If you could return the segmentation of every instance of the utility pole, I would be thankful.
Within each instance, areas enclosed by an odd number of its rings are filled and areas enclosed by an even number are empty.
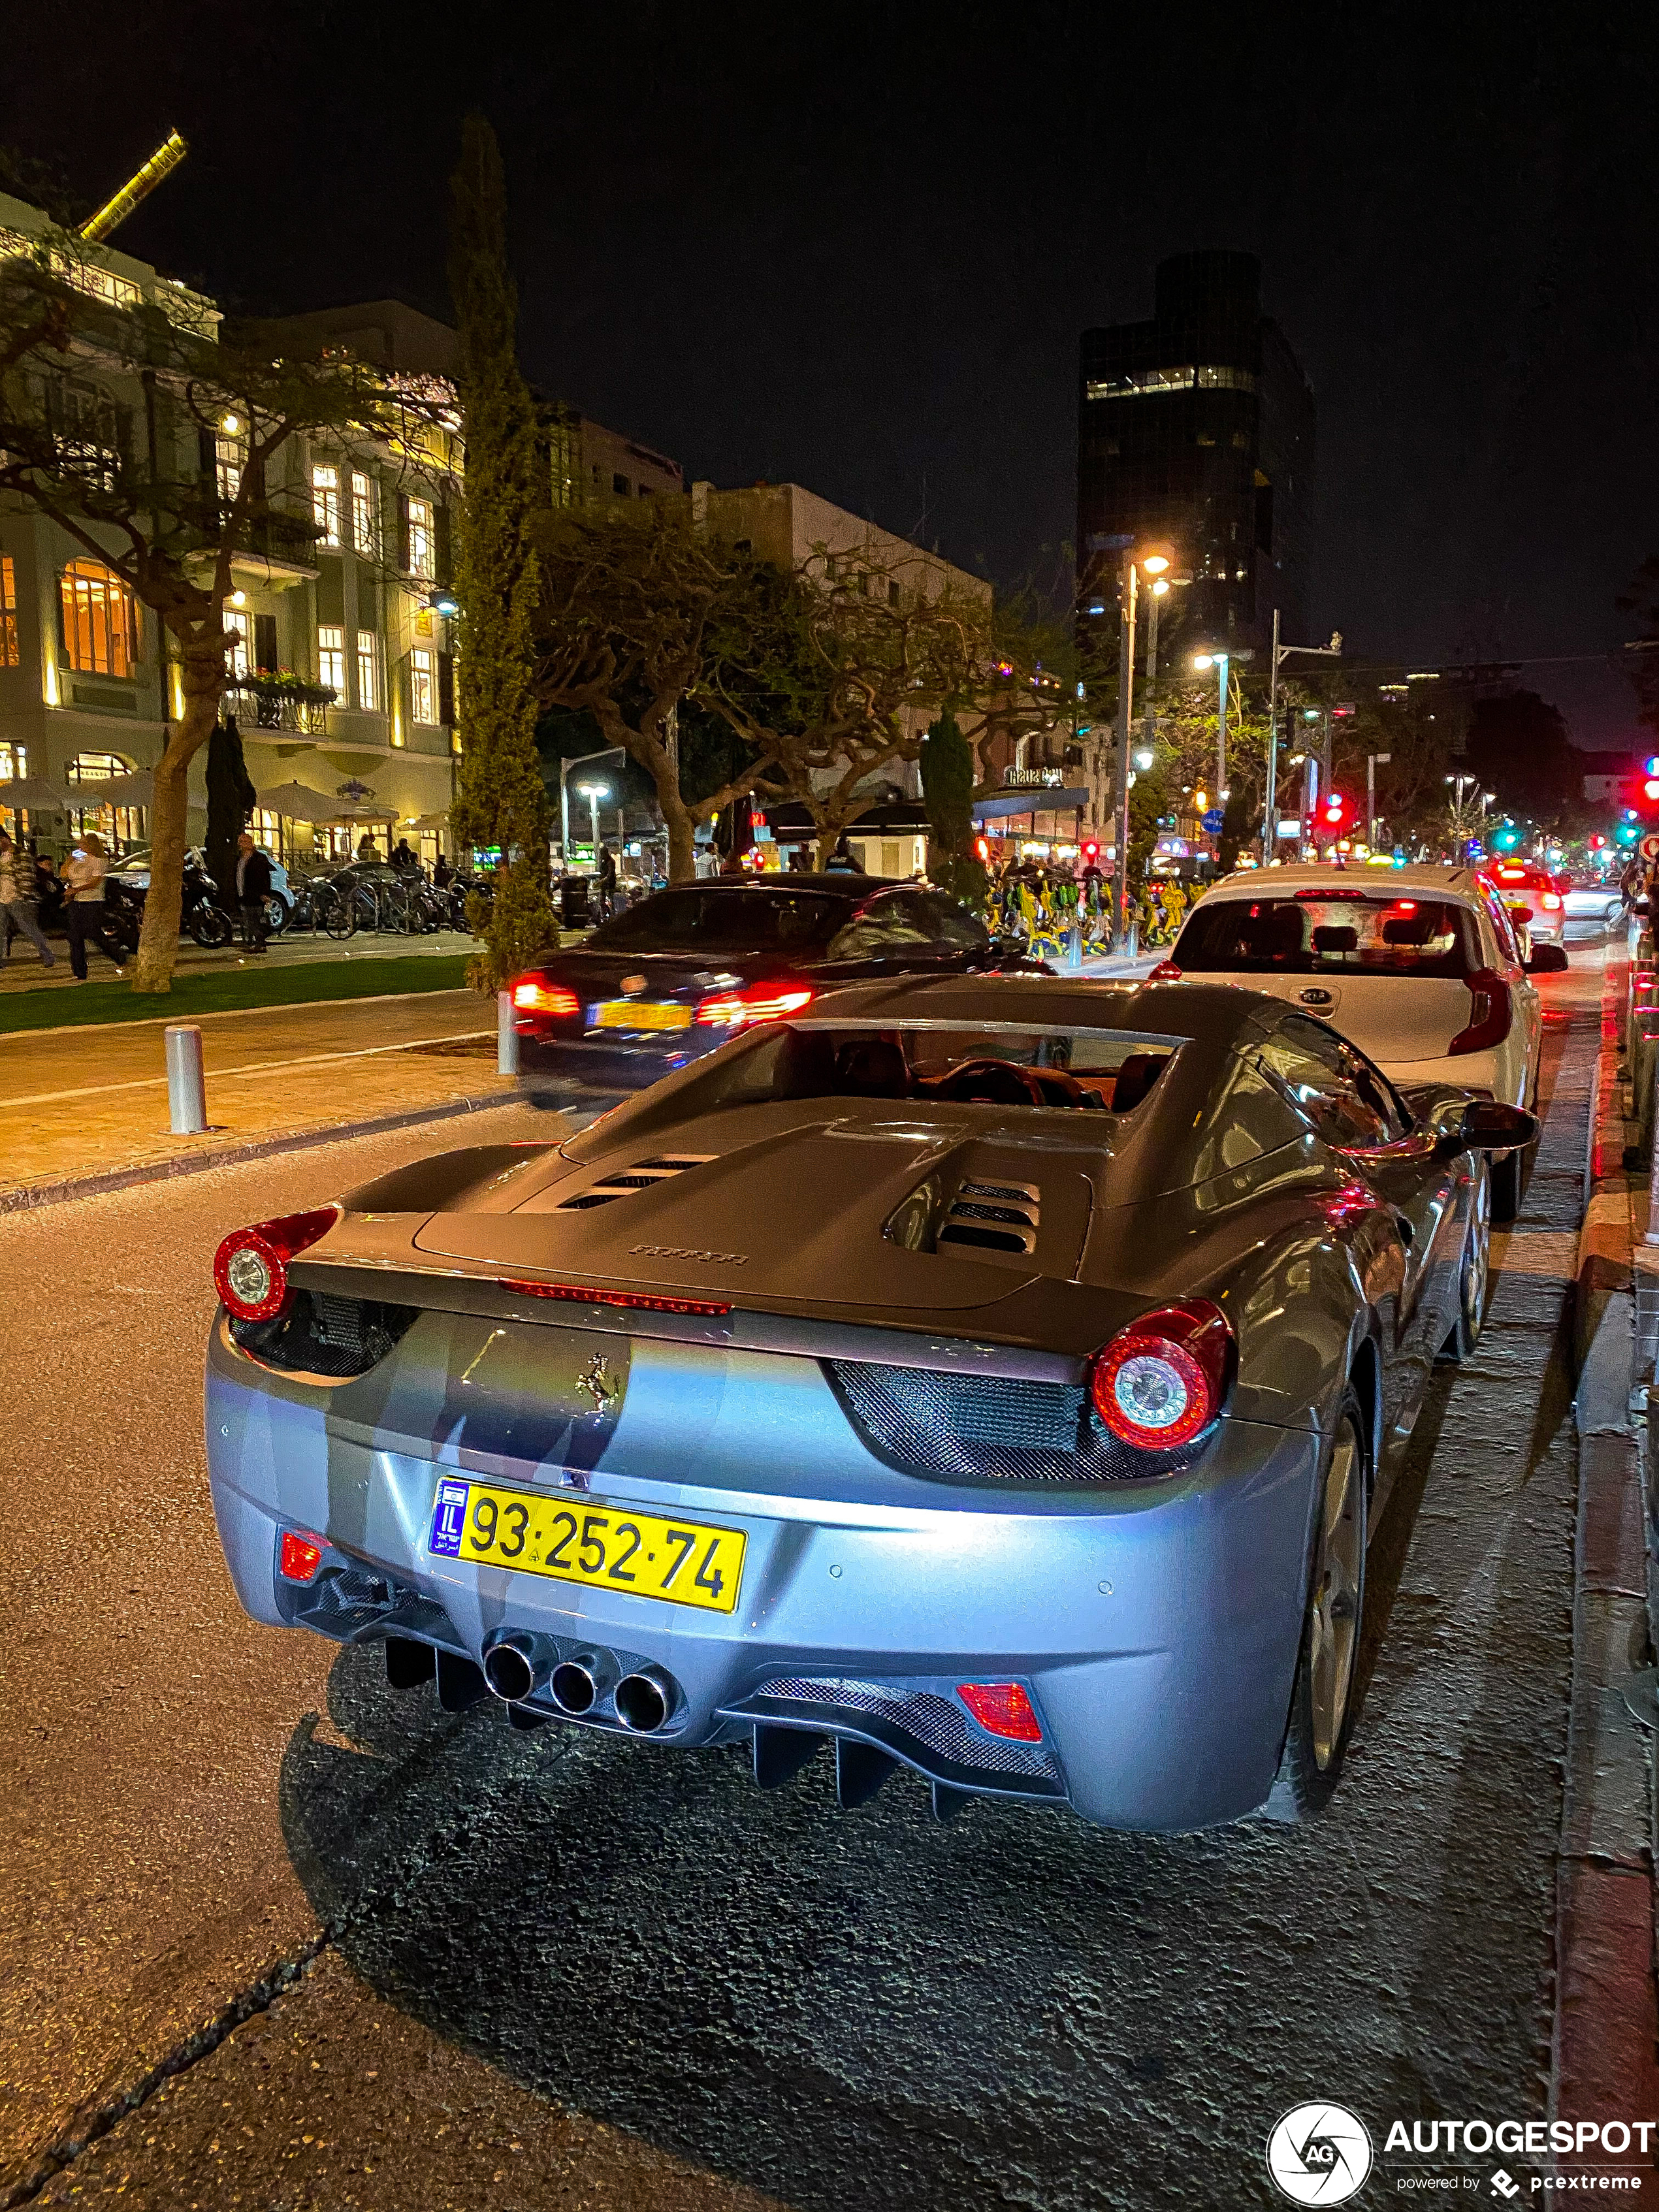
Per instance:
[[[1376,841],[1376,785],[1375,772],[1377,763],[1388,764],[1391,760],[1391,752],[1385,751],[1367,754],[1367,842],[1374,850]]]
[[[1113,884],[1113,940],[1115,951],[1124,950],[1127,909],[1127,881],[1129,842],[1129,772],[1138,580],[1137,564],[1127,551],[1122,564],[1120,590],[1120,664],[1117,728],[1115,813],[1115,855]]]
[[[1278,740],[1276,712],[1278,673],[1283,662],[1291,653],[1321,657],[1340,658],[1343,647],[1342,633],[1334,630],[1328,645],[1321,648],[1281,643],[1279,610],[1274,608],[1273,620],[1270,684],[1268,757],[1263,827],[1263,864],[1271,862],[1277,842],[1276,798],[1277,782],[1276,765]],[[1327,787],[1329,780],[1329,726],[1327,714],[1322,764]]]

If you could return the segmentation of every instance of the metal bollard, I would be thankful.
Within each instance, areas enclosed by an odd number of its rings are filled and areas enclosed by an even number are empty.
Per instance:
[[[520,1071],[519,1036],[514,1022],[512,993],[504,989],[498,993],[498,1073],[516,1076]]]
[[[202,1030],[195,1024],[168,1024],[164,1030],[164,1040],[171,1132],[175,1134],[200,1133],[207,1129]]]
[[[1074,927],[1068,934],[1064,966],[1070,970],[1079,970],[1082,964],[1082,933],[1080,928]]]
[[[1125,947],[1125,957],[1131,961],[1139,957],[1139,919],[1132,919],[1127,922]]]

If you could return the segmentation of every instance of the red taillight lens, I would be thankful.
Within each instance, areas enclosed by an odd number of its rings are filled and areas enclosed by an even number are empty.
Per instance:
[[[732,1310],[729,1303],[683,1298],[650,1293],[608,1291],[583,1285],[515,1279],[501,1279],[501,1288],[510,1292],[545,1300],[581,1303],[620,1308],[713,1317],[727,1316]]]
[[[1148,981],[1175,981],[1182,979],[1182,971],[1174,959],[1161,960],[1149,973]]]
[[[1026,1689],[1017,1682],[958,1683],[957,1692],[976,1721],[989,1732],[1002,1738],[1027,1742],[1041,1742],[1042,1732]]]
[[[1493,970],[1476,970],[1465,980],[1472,996],[1471,1023],[1453,1038],[1447,1048],[1449,1055],[1461,1055],[1496,1048],[1508,1037],[1512,1022],[1512,1004],[1507,983]]]
[[[323,1555],[323,1540],[310,1534],[289,1530],[282,1534],[278,1568],[283,1578],[298,1583],[309,1583],[319,1571]]]
[[[1554,892],[1547,890],[1541,895],[1540,904],[1546,911],[1559,911],[1563,902],[1560,896]]]
[[[705,998],[698,1004],[696,1015],[696,1023],[738,1028],[754,1024],[786,1018],[809,1006],[815,994],[809,987],[781,988],[775,985],[755,985]]]
[[[1150,1312],[1118,1334],[1095,1358],[1089,1378],[1092,1401],[1106,1427],[1122,1441],[1143,1449],[1171,1449],[1190,1442],[1214,1420],[1224,1399],[1236,1350],[1231,1325],[1219,1307],[1206,1300],[1194,1300]]]
[[[213,1264],[214,1281],[221,1300],[234,1318],[256,1322],[275,1316],[283,1308],[288,1297],[287,1261],[321,1240],[339,1218],[340,1209],[333,1205],[233,1231],[219,1245]]]
[[[513,988],[513,1003],[516,1011],[556,1018],[574,1018],[580,1012],[580,1004],[574,991],[537,977],[527,977],[518,981]]]

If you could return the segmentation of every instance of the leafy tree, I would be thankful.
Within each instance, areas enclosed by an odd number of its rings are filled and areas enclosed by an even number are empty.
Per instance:
[[[139,993],[167,993],[176,958],[188,808],[187,769],[216,729],[226,680],[225,604],[233,587],[233,563],[249,554],[305,559],[317,536],[305,495],[283,484],[277,456],[295,436],[325,432],[337,443],[382,448],[407,428],[410,402],[365,366],[320,352],[272,361],[270,343],[232,329],[219,335],[183,294],[173,314],[152,306],[112,306],[100,292],[98,251],[54,223],[0,258],[0,495],[50,520],[86,555],[106,566],[156,618],[178,672],[183,708],[154,769],[151,878],[131,987]],[[228,422],[236,423],[233,465],[218,465],[219,443]]]
[[[928,730],[921,751],[921,775],[931,833],[931,872],[935,881],[953,896],[975,907],[984,905],[987,872],[973,851],[974,756],[953,714],[946,710]]]
[[[459,392],[466,435],[465,482],[457,532],[457,586],[461,608],[457,712],[464,744],[451,820],[459,842],[501,852],[489,893],[471,897],[467,914],[484,947],[469,972],[477,988],[495,991],[559,939],[549,895],[549,803],[537,749],[538,698],[532,684],[532,623],[541,582],[531,526],[538,489],[535,407],[516,359],[517,296],[506,253],[504,184],[499,148],[488,120],[475,112],[465,119],[460,161],[453,178],[450,278],[460,339]]]

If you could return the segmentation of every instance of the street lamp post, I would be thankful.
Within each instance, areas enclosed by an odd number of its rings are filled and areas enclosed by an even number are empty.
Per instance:
[[[1368,753],[1367,759],[1367,842],[1374,850],[1376,842],[1376,821],[1375,781],[1375,770],[1378,763],[1388,764],[1391,760],[1391,751]]]
[[[599,801],[608,794],[608,785],[585,783],[577,787],[580,794],[587,799],[590,805],[592,836],[595,856],[595,866],[597,872],[600,837],[599,818]]]
[[[1138,570],[1132,556],[1124,562],[1120,595],[1121,630],[1114,835],[1115,844],[1112,898],[1113,945],[1120,952],[1125,948],[1127,921],[1127,879],[1129,840],[1129,785],[1131,727],[1138,581]]]
[[[1343,645],[1342,633],[1334,630],[1329,644],[1322,648],[1281,643],[1279,610],[1274,608],[1273,620],[1268,729],[1268,750],[1263,830],[1263,865],[1267,865],[1273,857],[1277,840],[1277,686],[1279,672],[1284,659],[1292,653],[1319,657],[1340,657]]]

